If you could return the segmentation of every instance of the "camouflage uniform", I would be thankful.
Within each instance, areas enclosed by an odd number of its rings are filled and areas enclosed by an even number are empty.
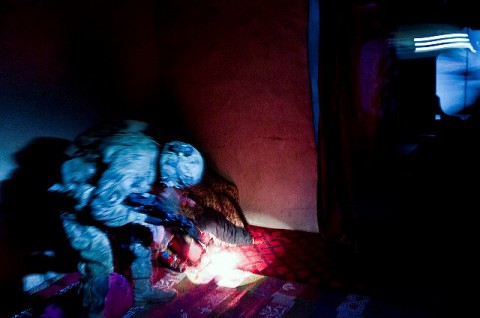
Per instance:
[[[66,209],[62,214],[64,228],[73,248],[79,252],[81,259],[77,268],[81,274],[81,293],[86,318],[101,317],[108,289],[109,275],[114,272],[114,261],[111,243],[108,233],[110,229],[135,224],[147,227],[154,233],[158,232],[156,226],[146,223],[147,215],[137,211],[124,204],[125,198],[132,193],[145,193],[150,191],[156,177],[157,163],[159,159],[159,145],[150,137],[142,133],[146,126],[143,122],[129,121],[117,123],[113,126],[94,129],[79,136],[75,141],[78,148],[71,158],[62,165],[62,184],[55,185],[52,189],[66,194],[72,202],[70,209]],[[150,302],[162,302],[172,299],[176,294],[175,290],[165,290],[153,289],[151,285],[152,267],[152,254],[150,245],[139,239],[132,238],[129,242],[131,251],[134,256],[131,266],[131,275],[136,306],[142,306]]]

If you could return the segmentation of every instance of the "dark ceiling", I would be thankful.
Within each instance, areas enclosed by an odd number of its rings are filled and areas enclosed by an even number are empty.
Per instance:
[[[480,20],[478,12],[475,8],[475,1],[459,0],[401,0],[397,1],[381,0],[377,2],[385,6],[388,16],[399,24],[420,23],[439,23],[454,24],[463,27],[469,27],[473,29],[480,28]]]

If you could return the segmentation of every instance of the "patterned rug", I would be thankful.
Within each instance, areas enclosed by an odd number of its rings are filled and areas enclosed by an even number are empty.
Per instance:
[[[341,283],[340,278],[334,277],[335,265],[331,258],[327,252],[327,244],[318,233],[279,229],[274,229],[248,225],[247,228],[254,238],[254,245],[224,247],[223,251],[227,252],[235,256],[237,261],[236,268],[256,274],[283,279],[289,281],[303,283],[315,286],[332,286],[337,287]]]
[[[193,318],[211,318],[215,317],[230,318],[251,318],[255,317],[274,318],[413,318],[433,318],[439,316],[429,311],[390,305],[366,295],[343,292],[339,290],[329,288],[323,289],[301,283],[286,281],[282,279],[255,274],[235,269],[222,271],[203,269],[201,273],[179,273],[164,269],[158,273],[155,288],[175,288],[178,292],[177,297],[167,303],[145,307],[133,307],[121,318],[143,318],[170,317]]]
[[[172,287],[178,291],[178,296],[168,303],[146,308],[133,307],[122,317],[179,317],[183,318],[200,317],[307,317],[366,318],[387,317],[430,318],[437,317],[429,312],[407,309],[400,305],[388,305],[376,298],[349,288],[344,288],[350,284],[344,277],[338,277],[337,265],[327,251],[327,243],[316,233],[247,226],[255,240],[254,244],[242,246],[226,246],[212,248],[202,259],[201,264],[182,273],[159,267],[154,278],[156,288]],[[79,301],[76,293],[79,277],[78,273],[62,274],[31,291],[31,296],[37,299],[34,306],[13,317],[17,318],[44,317],[70,318],[79,312]],[[42,316],[46,307],[53,304],[53,311],[62,309],[57,315]]]
[[[238,270],[225,271],[221,274],[205,274],[193,277],[191,273],[180,273],[167,270],[163,270],[156,284],[156,288],[163,288],[168,287],[175,288],[179,293],[177,297],[168,303],[144,308],[133,307],[123,318],[154,317],[186,317],[190,318],[209,317],[240,317],[244,318],[255,317],[269,317],[273,318],[288,317],[344,317],[360,317],[369,301],[368,297],[357,295],[346,296],[339,293],[322,293],[317,289],[302,283],[290,282],[277,278],[264,276]]]

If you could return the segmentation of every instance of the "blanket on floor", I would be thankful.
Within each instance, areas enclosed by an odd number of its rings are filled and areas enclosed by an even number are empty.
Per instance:
[[[132,307],[122,315],[114,318],[174,317],[187,318],[207,317],[246,318],[260,317],[273,318],[383,318],[387,317],[402,318],[438,318],[438,312],[421,308],[404,307],[398,304],[387,303],[378,298],[339,289],[325,288],[251,273],[236,269],[220,272],[216,269],[204,269],[198,272],[194,271],[178,272],[163,268],[157,271],[154,282],[156,288],[175,288],[178,292],[178,296],[169,302],[145,307]],[[65,286],[40,306],[30,308],[12,317],[14,318],[35,318],[39,317],[60,318],[80,318],[80,302],[78,296],[77,274],[71,273],[57,281],[49,288],[59,289],[61,285]]]
[[[158,274],[155,286],[159,288],[175,288],[178,292],[177,297],[171,301],[166,303],[142,308],[133,306],[122,318],[150,318],[166,317],[199,318],[212,317],[233,318],[251,318],[255,317],[280,318],[380,318],[388,317],[407,318],[431,318],[436,317],[431,312],[415,309],[392,306],[369,296],[329,288],[324,289],[302,283],[288,281],[274,277],[269,277],[239,270],[224,271],[220,273],[215,269],[209,271],[205,269],[200,273],[191,272],[179,273],[163,268]]]
[[[244,318],[255,317],[313,317],[339,317],[340,312],[349,315],[344,317],[360,317],[370,298],[365,296],[353,295],[345,296],[344,294],[324,293],[317,289],[305,284],[294,282],[290,282],[274,277],[269,277],[238,270],[223,271],[220,275],[216,270],[210,271],[206,268],[200,273],[191,272],[179,273],[164,268],[157,276],[156,288],[175,288],[178,292],[178,296],[173,300],[167,303],[143,308],[133,307],[123,318],[156,317],[186,317],[190,318],[203,317],[240,317]]]

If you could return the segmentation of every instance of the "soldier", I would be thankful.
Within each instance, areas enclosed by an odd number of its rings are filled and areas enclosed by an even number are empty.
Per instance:
[[[125,239],[133,256],[130,269],[135,306],[168,301],[176,296],[176,290],[153,288],[151,280],[153,271],[151,243],[162,241],[161,235],[165,232],[159,220],[125,204],[125,200],[131,193],[148,193],[156,179],[158,162],[163,173],[164,184],[176,187],[192,185],[200,181],[203,170],[203,159],[197,150],[190,145],[179,142],[167,143],[161,157],[159,144],[144,133],[147,126],[144,122],[134,121],[122,121],[110,126],[97,127],[77,137],[75,143],[78,149],[62,166],[62,183],[52,187],[50,191],[58,191],[65,194],[71,203],[62,212],[63,225],[72,247],[79,252],[80,258],[78,269],[81,274],[81,288],[82,304],[86,318],[102,317],[110,274],[114,273],[114,259],[112,247],[111,235],[120,229],[126,227],[131,229],[120,233],[130,233]],[[134,228],[148,229],[151,236],[143,237]]]

